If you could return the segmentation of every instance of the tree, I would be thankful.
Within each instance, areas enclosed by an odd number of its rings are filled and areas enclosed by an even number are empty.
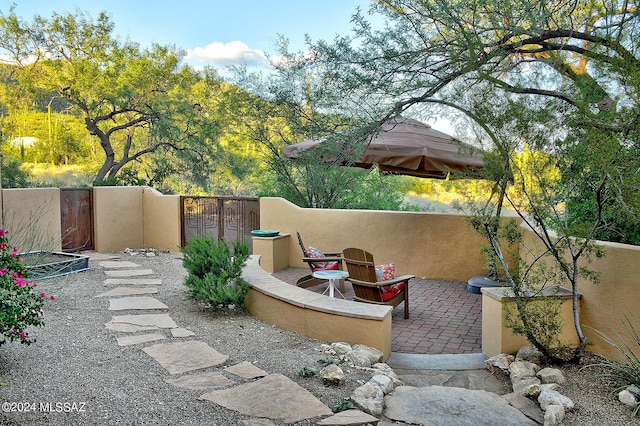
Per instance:
[[[582,263],[594,249],[593,240],[599,232],[615,227],[604,212],[622,210],[637,218],[640,208],[638,194],[640,107],[638,99],[640,80],[640,41],[638,27],[640,20],[636,4],[620,1],[542,1],[506,2],[499,0],[468,1],[430,0],[380,0],[373,3],[369,12],[382,14],[386,25],[380,29],[374,28],[360,11],[353,17],[354,29],[352,36],[337,37],[332,41],[309,42],[309,55],[284,54],[291,76],[304,72],[322,87],[327,111],[381,122],[403,113],[416,115],[443,111],[472,123],[472,135],[478,136],[496,150],[493,171],[495,202],[487,202],[485,212],[498,214],[505,198],[531,227],[574,293],[574,324],[580,343],[570,356],[573,361],[580,359],[587,341],[581,329],[577,305],[579,276],[586,271]],[[516,154],[523,151],[526,142],[533,151],[545,152],[547,161],[526,169],[517,166]],[[484,229],[497,255],[501,252],[496,238],[499,228],[485,216]],[[519,197],[513,198],[506,189],[519,176]],[[541,344],[549,355],[558,355]]]
[[[73,112],[81,116],[88,132],[99,143],[104,155],[104,160],[95,177],[96,182],[112,179],[126,166],[154,154],[171,152],[177,167],[202,175],[208,165],[217,136],[214,120],[200,105],[215,89],[218,83],[211,72],[200,74],[181,64],[182,52],[174,48],[156,45],[142,50],[139,45],[128,40],[122,41],[112,35],[113,24],[105,12],[100,13],[96,21],[79,11],[73,14],[61,15],[55,13],[48,19],[36,15],[31,22],[25,22],[16,16],[11,8],[9,14],[0,14],[0,53],[9,59],[14,66],[2,69],[12,73],[10,79],[4,76],[3,80],[14,85],[5,92],[14,93],[19,89],[30,94],[33,99],[50,98],[52,94],[66,101]]]

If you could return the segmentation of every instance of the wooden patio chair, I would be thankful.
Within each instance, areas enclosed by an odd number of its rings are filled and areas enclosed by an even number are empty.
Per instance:
[[[387,280],[379,281],[376,272],[376,267],[372,254],[361,249],[355,248],[348,248],[343,251],[343,261],[346,265],[349,276],[347,280],[351,282],[355,295],[353,300],[368,303],[388,305],[396,307],[404,301],[404,318],[409,319],[409,280],[416,277],[413,275],[404,275]]]
[[[321,252],[325,257],[318,257],[317,252],[312,253],[311,246],[307,249],[302,240],[300,233],[296,232],[299,244],[301,248],[303,257],[301,258],[310,267],[310,274],[298,279],[296,285],[302,288],[311,287],[328,282],[326,280],[313,277],[311,273],[323,270],[337,270],[341,268],[342,261],[341,252]],[[340,291],[344,293],[344,280],[340,280]]]

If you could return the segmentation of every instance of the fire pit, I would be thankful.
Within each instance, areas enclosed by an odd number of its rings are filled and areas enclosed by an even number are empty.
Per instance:
[[[60,252],[34,251],[20,254],[24,264],[29,273],[28,278],[33,279],[42,279],[51,278],[77,272],[89,270],[89,256]]]

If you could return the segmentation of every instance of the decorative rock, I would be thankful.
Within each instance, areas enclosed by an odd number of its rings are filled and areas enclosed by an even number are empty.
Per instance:
[[[631,385],[626,388],[626,390],[627,390],[631,393],[637,398],[640,398],[640,387],[639,387],[635,385]]]
[[[542,409],[546,411],[547,407],[554,405],[558,405],[562,406],[566,410],[571,410],[574,408],[574,404],[572,400],[556,391],[552,390],[548,390],[544,389],[539,395],[538,398],[538,402]]]
[[[632,408],[636,408],[635,407],[638,403],[638,398],[631,392],[627,389],[623,390],[618,394],[618,398],[621,403]]]
[[[391,393],[394,389],[394,385],[392,379],[386,375],[382,374],[374,374],[374,375],[369,382],[374,384],[378,386],[382,391],[385,395]]]
[[[537,372],[536,376],[540,379],[543,384],[555,383],[560,385],[565,383],[565,379],[562,373],[559,369],[553,368],[544,368]]]
[[[368,368],[372,365],[369,357],[365,353],[361,352],[354,351],[352,350],[346,354],[345,358],[348,362],[357,367],[361,367]]]
[[[512,384],[513,392],[519,395],[527,397],[535,397],[540,394],[541,390],[540,385],[540,380],[535,377],[527,377],[523,378],[512,380]]]
[[[335,352],[336,355],[341,356],[339,355],[344,355],[353,350],[352,346],[347,343],[343,342],[336,342],[331,345],[331,349]]]
[[[561,425],[564,419],[565,415],[565,410],[563,406],[557,405],[549,405],[546,410],[544,416],[544,426],[556,426]]]
[[[541,391],[546,389],[547,390],[551,390],[558,391],[561,387],[559,384],[555,383],[549,383],[545,384],[541,384],[540,386],[540,389]]]
[[[509,365],[509,369],[510,375],[512,381],[519,379],[530,377],[536,377],[537,371],[541,369],[538,365],[527,361],[514,361]]]
[[[320,378],[325,386],[339,386],[345,383],[345,375],[342,369],[338,366],[334,364],[330,364],[325,367],[321,370],[319,374]]]
[[[378,418],[374,417],[359,410],[352,409],[340,412],[332,416],[322,420],[316,423],[316,426],[354,426],[367,425],[371,424],[374,425],[378,424]]]
[[[397,375],[389,365],[385,363],[375,363],[372,367],[376,373],[384,374],[389,377],[392,381],[394,388],[400,386],[404,385]]]
[[[382,361],[384,354],[383,352],[375,348],[360,344],[357,344],[352,347],[353,351],[365,354],[369,359],[371,365],[378,363]]]
[[[510,405],[517,409],[524,414],[529,418],[535,421],[539,424],[544,424],[544,412],[540,408],[538,404],[531,399],[524,396],[514,393],[510,393],[501,396],[508,401]]]
[[[509,365],[514,361],[514,356],[507,354],[500,354],[493,357],[487,358],[484,362],[488,369],[493,372],[493,367],[498,368],[503,371],[507,371],[509,369]]]
[[[368,382],[363,385],[355,389],[351,399],[355,405],[365,412],[374,416],[379,416],[382,414],[384,405],[384,394],[380,387],[371,382]]]
[[[527,361],[533,363],[540,364],[543,358],[543,354],[537,349],[533,346],[523,346],[518,352],[515,358],[516,361]]]

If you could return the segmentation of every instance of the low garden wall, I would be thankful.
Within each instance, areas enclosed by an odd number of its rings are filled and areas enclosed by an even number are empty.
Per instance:
[[[325,342],[346,342],[352,345],[361,344],[376,348],[383,352],[385,361],[391,352],[391,318],[392,306],[374,305],[328,297],[286,283],[274,277],[259,266],[259,257],[254,255],[249,260],[243,271],[243,277],[250,285],[251,289],[247,296],[246,303],[250,314],[280,328],[300,333]]]

